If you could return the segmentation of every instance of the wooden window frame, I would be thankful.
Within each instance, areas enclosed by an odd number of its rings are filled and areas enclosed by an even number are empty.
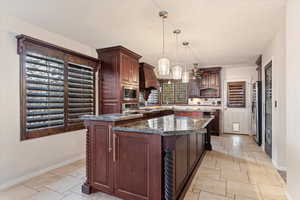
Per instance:
[[[187,83],[186,90],[186,101],[181,103],[177,103],[175,97],[175,83],[180,82],[181,82],[181,80],[165,79],[160,79],[159,82],[161,86],[161,92],[159,94],[160,104],[163,105],[184,105],[188,104],[188,85]],[[173,103],[165,104],[163,102],[163,96],[162,98],[163,89],[162,84],[165,83],[169,82],[170,81],[172,83],[173,87],[173,98],[174,102]]]
[[[64,133],[69,131],[73,131],[77,130],[84,129],[84,125],[78,125],[74,126],[67,123],[68,117],[68,63],[75,63],[81,65],[85,65],[93,68],[93,98],[93,112],[95,115],[96,109],[96,74],[100,68],[100,61],[97,59],[62,47],[51,44],[47,42],[24,35],[17,35],[17,53],[19,54],[20,64],[20,136],[21,140],[24,140]],[[64,125],[60,127],[54,127],[37,130],[30,131],[26,131],[26,121],[27,117],[26,108],[26,61],[26,55],[28,51],[38,53],[44,55],[52,56],[58,58],[58,57],[64,61],[64,113]]]
[[[230,81],[232,82],[227,82],[227,107],[230,108],[246,108],[246,81]],[[237,85],[237,84],[242,86],[243,88],[243,100],[241,105],[231,105],[230,100],[229,102],[230,90],[229,92],[230,85]]]

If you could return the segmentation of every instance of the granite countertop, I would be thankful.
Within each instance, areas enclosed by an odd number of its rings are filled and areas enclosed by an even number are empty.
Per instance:
[[[202,132],[206,134],[206,128],[207,124],[213,120],[213,117],[203,117],[199,118],[191,117],[185,117],[172,115],[163,116],[151,119],[133,122],[126,124],[113,127],[113,130],[120,131],[136,132],[154,134],[159,134],[163,136],[185,135],[189,134]]]
[[[82,120],[86,120],[103,121],[121,121],[126,120],[135,119],[143,117],[143,114],[126,114],[114,113],[112,114],[94,115],[84,115],[79,118]]]
[[[194,111],[209,112],[214,112],[221,109],[221,107],[211,107],[205,106],[187,105],[178,106],[152,106],[140,107],[140,110],[148,110],[148,112],[152,112],[150,110],[154,111],[159,110],[161,111],[164,110],[183,111],[190,112]]]

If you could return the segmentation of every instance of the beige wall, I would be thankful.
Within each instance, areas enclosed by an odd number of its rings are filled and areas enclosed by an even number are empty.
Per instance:
[[[300,111],[300,48],[300,28],[299,24],[300,14],[300,0],[289,0],[287,4],[287,16],[286,23],[287,27],[286,40],[287,44],[286,83],[287,92],[286,96],[287,110],[286,114],[287,116],[287,170],[288,179],[287,180],[289,193],[293,200],[300,200],[300,170],[300,136],[299,131],[300,119],[299,115]]]
[[[262,82],[263,90],[263,131],[263,146],[264,148],[265,130],[265,120],[264,116],[265,108],[265,98],[264,93],[265,83],[264,78],[265,80],[264,67],[272,60],[272,84],[273,94],[272,99],[273,103],[272,114],[272,158],[274,165],[278,168],[282,170],[286,170],[286,111],[286,77],[286,36],[285,15],[284,11],[281,16],[280,26],[278,31],[272,40],[267,46],[263,52],[263,67],[262,72],[263,84]],[[275,108],[275,101],[279,102],[277,108]]]
[[[20,115],[19,111],[20,107],[19,98],[19,57],[17,54],[17,45],[15,36],[19,34],[25,34],[34,37],[95,57],[96,55],[95,49],[64,37],[47,31],[30,24],[20,21],[15,18],[0,16],[0,53],[1,57],[0,78],[0,123],[1,121],[0,132],[0,187],[5,187],[20,181],[37,172],[46,168],[83,157],[85,150],[85,131],[70,132],[52,136],[29,140],[20,142]]]
[[[224,82],[223,86],[224,108],[224,113],[223,117],[224,121],[224,133],[233,133],[232,127],[232,123],[240,123],[240,130],[239,134],[251,134],[251,91],[252,87],[251,86],[257,79],[256,65],[235,65],[231,66],[225,66],[223,69],[223,78]],[[246,81],[246,108],[227,108],[227,82],[233,82],[236,81]]]

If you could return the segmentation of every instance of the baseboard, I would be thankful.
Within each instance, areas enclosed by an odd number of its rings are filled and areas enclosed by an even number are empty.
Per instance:
[[[287,192],[289,191],[285,191],[286,196],[288,200],[293,200],[289,193]]]
[[[278,165],[279,164],[275,161],[273,159],[272,162],[276,169],[282,171],[287,171],[287,167],[282,166]]]
[[[34,177],[50,171],[56,168],[63,167],[61,166],[67,165],[74,162],[85,158],[85,155],[81,155],[68,160],[66,160],[62,162],[51,166],[37,171],[20,177],[18,178],[13,179],[5,183],[0,185],[0,190],[2,190],[13,186],[23,182],[30,179]]]

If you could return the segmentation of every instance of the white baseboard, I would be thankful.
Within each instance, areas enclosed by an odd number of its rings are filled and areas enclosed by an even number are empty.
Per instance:
[[[282,166],[278,165],[278,163],[276,161],[272,160],[272,162],[276,169],[280,170],[281,171],[287,171],[287,167]]]
[[[63,167],[61,166],[67,165],[69,164],[85,158],[85,155],[81,155],[68,160],[66,160],[62,162],[51,166],[34,172],[17,178],[11,180],[5,183],[0,185],[0,190],[2,190],[13,186],[30,179],[34,177],[50,171],[56,168]]]
[[[288,200],[293,200],[289,193],[287,192],[289,191],[285,191],[286,196]]]

